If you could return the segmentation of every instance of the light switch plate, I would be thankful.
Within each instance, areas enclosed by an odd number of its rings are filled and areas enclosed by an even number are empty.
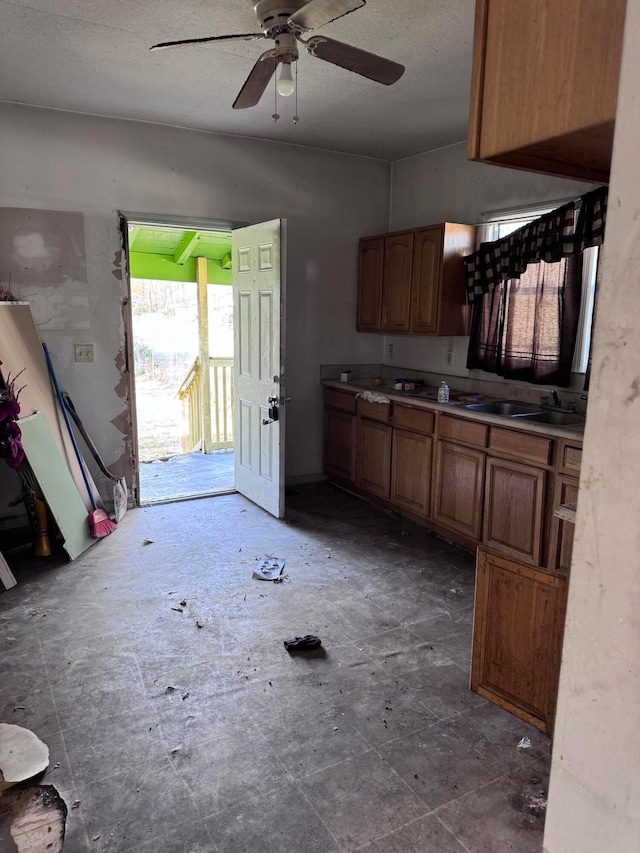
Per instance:
[[[75,363],[94,363],[94,344],[74,344],[75,358]]]

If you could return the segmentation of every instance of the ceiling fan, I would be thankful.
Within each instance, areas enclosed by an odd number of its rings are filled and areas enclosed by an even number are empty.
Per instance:
[[[259,57],[233,104],[233,109],[244,109],[257,105],[277,67],[282,66],[276,86],[278,93],[283,96],[292,95],[295,87],[291,72],[291,64],[298,60],[298,43],[303,44],[309,54],[385,85],[391,85],[401,77],[405,69],[403,65],[341,42],[322,36],[314,36],[305,40],[302,34],[327,24],[365,5],[367,0],[259,0],[252,4],[262,32],[205,37],[158,43],[152,46],[151,50],[221,41],[271,39],[276,44]]]

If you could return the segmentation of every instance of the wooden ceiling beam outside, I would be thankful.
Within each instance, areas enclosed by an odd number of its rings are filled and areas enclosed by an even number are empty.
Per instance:
[[[182,265],[187,259],[191,257],[200,239],[200,232],[196,231],[187,231],[179,243],[174,254],[174,262],[179,265]]]

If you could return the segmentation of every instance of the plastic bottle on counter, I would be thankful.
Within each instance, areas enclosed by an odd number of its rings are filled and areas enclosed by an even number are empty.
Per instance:
[[[437,397],[437,401],[440,403],[448,403],[449,401],[450,390],[445,380],[442,380],[438,388]]]

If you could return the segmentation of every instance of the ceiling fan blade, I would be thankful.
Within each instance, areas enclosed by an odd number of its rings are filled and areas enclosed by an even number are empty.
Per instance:
[[[263,53],[258,59],[241,89],[233,105],[233,109],[244,109],[257,105],[275,71],[279,61],[275,55],[275,51],[272,49]]]
[[[264,33],[251,33],[247,34],[239,34],[218,36],[172,41],[159,43],[151,46],[149,50],[154,50],[174,47],[193,44],[203,44],[216,41],[243,40],[252,40],[265,38]]]
[[[365,5],[367,0],[311,0],[289,17],[288,23],[305,30],[310,30],[318,28],[335,20]]]
[[[306,49],[312,55],[385,85],[390,85],[396,82],[401,77],[405,70],[405,66],[338,41],[318,36],[309,39],[306,43]]]

